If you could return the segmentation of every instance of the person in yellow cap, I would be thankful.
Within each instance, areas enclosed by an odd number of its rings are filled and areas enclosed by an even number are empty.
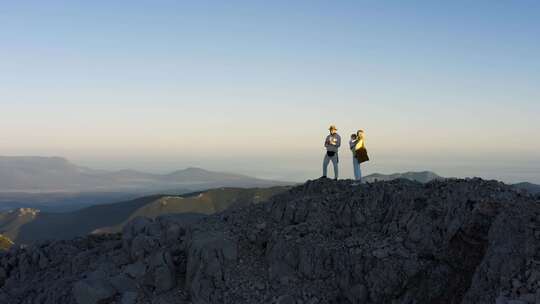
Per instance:
[[[333,166],[334,170],[334,179],[337,180],[339,175],[339,170],[338,165],[339,161],[338,152],[339,148],[341,145],[341,138],[337,132],[337,129],[335,125],[330,125],[329,130],[330,134],[326,138],[324,144],[326,151],[323,162],[323,174],[322,178],[327,178],[327,168],[330,161],[332,161]]]

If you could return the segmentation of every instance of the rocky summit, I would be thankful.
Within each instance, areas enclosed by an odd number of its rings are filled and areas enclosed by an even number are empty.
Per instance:
[[[403,180],[380,182],[352,186],[350,181],[335,181],[322,179],[308,182],[277,195],[266,202],[227,210],[211,216],[166,215],[151,219],[138,217],[125,226],[122,233],[95,235],[70,240],[39,242],[25,247],[15,246],[0,255],[0,303],[76,303],[80,304],[113,303],[269,303],[292,304],[343,303],[474,303],[513,304],[540,303],[540,203],[538,198],[498,182],[478,179],[433,181],[425,184]]]

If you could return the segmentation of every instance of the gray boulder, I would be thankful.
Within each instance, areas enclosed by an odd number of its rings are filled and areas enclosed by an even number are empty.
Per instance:
[[[111,284],[105,280],[101,279],[86,279],[78,282],[74,284],[73,289],[73,294],[75,299],[78,304],[99,304],[111,299],[117,293]]]
[[[236,242],[220,233],[193,233],[187,246],[188,256],[187,264],[186,283],[192,296],[194,302],[199,303],[215,303],[220,301],[220,290],[225,290],[226,272],[226,267],[228,264],[235,263],[238,255]]]

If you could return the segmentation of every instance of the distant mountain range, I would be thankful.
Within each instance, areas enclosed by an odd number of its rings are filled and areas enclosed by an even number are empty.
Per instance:
[[[189,168],[165,174],[154,174],[131,170],[110,171],[98,170],[76,165],[63,158],[57,157],[12,157],[0,156],[0,192],[139,192],[175,190],[179,189],[193,191],[219,187],[265,187],[291,184],[284,182],[260,179],[238,174],[208,171],[198,168]]]
[[[119,232],[125,223],[138,216],[153,218],[165,214],[184,214],[188,220],[221,211],[232,206],[241,206],[262,201],[277,193],[284,191],[289,187],[281,186],[279,187],[246,189],[242,188],[222,188],[179,196],[163,195],[154,195],[117,203],[96,205],[71,212],[58,213],[44,212],[36,209],[24,208],[0,212],[0,233],[17,243],[28,243],[34,241],[48,239],[67,239],[92,233],[113,232]]]

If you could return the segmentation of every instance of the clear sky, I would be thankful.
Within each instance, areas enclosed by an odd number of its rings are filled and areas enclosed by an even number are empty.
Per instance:
[[[364,128],[372,161],[364,167],[365,173],[431,169],[444,176],[480,176],[511,181],[540,181],[540,1],[251,1],[0,1],[0,155],[59,155],[83,165],[107,169],[129,168],[162,172],[192,166],[246,173],[262,177],[298,180],[320,176],[324,137],[331,122],[337,125],[345,143],[353,130]],[[341,153],[341,165],[345,177],[351,175],[351,153],[343,146]]]

